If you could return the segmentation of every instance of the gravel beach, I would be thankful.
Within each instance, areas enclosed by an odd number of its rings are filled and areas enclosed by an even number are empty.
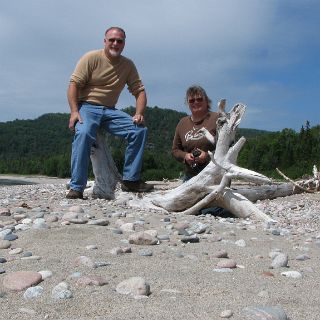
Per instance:
[[[318,320],[320,316],[320,193],[307,193],[269,200],[259,201],[256,205],[264,212],[270,215],[278,223],[268,224],[252,219],[245,220],[232,217],[217,217],[210,215],[189,216],[128,207],[117,202],[98,199],[70,200],[65,198],[67,180],[42,177],[24,177],[0,175],[0,181],[6,181],[0,188],[0,319],[156,319],[233,319],[267,319]],[[7,185],[15,179],[26,184]],[[159,183],[158,189],[166,189],[165,184]]]

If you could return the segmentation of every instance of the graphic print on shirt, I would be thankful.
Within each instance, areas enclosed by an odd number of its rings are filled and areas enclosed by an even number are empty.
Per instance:
[[[200,133],[200,128],[198,129],[194,127],[193,126],[192,130],[188,131],[185,135],[185,141],[187,142],[191,140],[192,141],[194,141],[202,139],[204,136],[204,135],[201,131]]]

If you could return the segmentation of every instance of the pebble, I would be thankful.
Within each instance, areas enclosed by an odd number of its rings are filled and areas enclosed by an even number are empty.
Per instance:
[[[200,239],[197,235],[193,235],[189,236],[185,236],[181,238],[181,242],[186,243],[199,243]]]
[[[29,287],[36,285],[42,281],[42,278],[40,273],[31,271],[16,271],[18,272],[13,272],[8,274],[4,276],[3,281],[3,286],[7,289],[13,291],[21,291]]]
[[[11,247],[11,242],[8,240],[0,240],[0,249],[7,249]]]
[[[153,251],[149,249],[142,249],[138,251],[138,255],[143,256],[151,256],[153,255]]]
[[[275,269],[283,267],[287,267],[288,265],[288,255],[284,253],[278,252],[280,253],[276,254],[272,261],[271,266],[271,268]]]
[[[220,260],[217,264],[217,268],[222,268],[222,269],[226,268],[230,268],[232,269],[237,267],[237,263],[232,259],[224,259]]]
[[[43,287],[39,286],[29,287],[24,293],[23,296],[26,299],[33,299],[39,297],[43,292]]]
[[[302,274],[300,272],[296,271],[285,271],[287,272],[282,272],[281,275],[282,275],[289,278],[299,279],[302,278]]]
[[[71,291],[70,292],[68,283],[64,282],[61,282],[53,288],[51,294],[52,298],[56,300],[60,300],[69,299],[73,297],[73,295]]]
[[[97,266],[95,262],[90,258],[85,256],[79,256],[81,257],[77,257],[74,261],[74,265],[77,266],[83,265],[84,266],[91,268],[96,268]]]
[[[117,285],[116,290],[118,293],[126,295],[139,296],[148,296],[150,293],[150,286],[143,277],[132,277],[128,279],[123,281]]]
[[[188,265],[200,264],[205,260],[215,264],[214,273],[232,273],[235,268],[240,268],[233,259],[228,259],[228,254],[241,259],[246,268],[224,277],[229,279],[238,277],[240,272],[250,274],[248,251],[235,248],[233,244],[243,248],[247,246],[245,239],[234,240],[244,235],[244,230],[259,229],[280,247],[283,240],[293,244],[290,256],[294,250],[305,253],[294,254],[295,258],[290,260],[295,267],[300,266],[299,271],[289,270],[282,273],[262,271],[268,263],[266,249],[261,242],[261,253],[254,263],[261,263],[262,267],[257,273],[260,279],[269,283],[268,291],[262,290],[256,295],[266,303],[274,296],[271,283],[279,282],[280,275],[301,281],[280,280],[284,283],[307,286],[305,278],[317,276],[318,270],[307,265],[317,261],[320,244],[320,239],[317,204],[312,204],[313,210],[308,201],[304,201],[303,205],[292,206],[285,200],[281,200],[284,204],[281,211],[275,201],[263,201],[256,203],[258,207],[266,204],[270,214],[278,223],[263,224],[252,220],[240,220],[233,218],[223,218],[208,216],[194,216],[182,217],[178,215],[159,216],[160,228],[154,229],[152,211],[122,209],[118,207],[114,212],[114,201],[96,200],[80,201],[80,206],[70,206],[71,201],[61,198],[64,193],[56,186],[41,187],[36,185],[3,188],[5,197],[0,198],[0,207],[8,205],[11,209],[4,209],[11,214],[0,215],[0,251],[4,269],[0,268],[0,272],[4,289],[6,283],[14,287],[11,291],[25,291],[23,295],[24,299],[34,299],[41,296],[45,290],[52,287],[52,282],[58,279],[65,279],[65,275],[55,274],[48,270],[39,271],[40,279],[30,284],[30,279],[16,289],[13,278],[9,282],[7,276],[13,275],[9,271],[25,266],[31,269],[37,262],[27,262],[31,259],[39,259],[41,257],[33,254],[34,247],[17,248],[16,242],[22,247],[25,232],[31,234],[37,232],[34,228],[42,229],[46,232],[54,231],[58,228],[69,228],[62,225],[77,224],[86,224],[72,227],[79,228],[79,232],[88,225],[92,225],[92,232],[101,232],[102,237],[107,231],[116,241],[113,245],[125,244],[150,245],[161,243],[160,254],[164,256],[170,254],[174,261]],[[119,262],[132,263],[131,259],[136,259],[135,263],[150,260],[139,258],[134,254],[125,261],[126,257],[110,257],[111,263],[106,261],[96,262],[90,257],[81,256],[73,260],[76,267],[84,266],[90,269],[81,268],[81,272],[74,272],[66,278],[77,285],[75,295],[88,292],[98,293],[99,288],[81,288],[93,286],[99,287],[108,283],[107,279],[98,275],[85,274],[92,268],[111,266],[111,268],[93,271],[110,272],[113,281],[120,275],[113,272]],[[144,278],[133,277],[118,284],[116,292],[141,299],[150,296],[150,286]],[[264,312],[271,319],[283,320],[287,318],[282,307],[263,306],[246,307],[246,315],[252,319],[264,320],[263,316],[257,317],[258,312]],[[289,256],[280,249],[273,249],[269,255],[272,269],[288,267]],[[52,299],[69,299],[74,295],[67,283],[61,282],[52,289]],[[98,249],[96,244],[85,246],[82,241],[81,245],[75,242],[74,251],[69,253],[73,258],[83,253],[84,249],[91,250]],[[103,249],[99,241],[99,251],[86,252],[96,258],[103,259],[111,246]],[[209,243],[214,249],[206,249],[206,253],[197,250],[197,246],[186,244],[199,241]],[[133,247],[138,256],[152,256],[158,249],[143,248],[139,250]],[[234,316],[232,310],[225,310],[220,313],[220,319]],[[111,250],[118,250],[122,253],[131,252],[131,247],[115,247]],[[34,310],[19,308],[15,310],[32,314],[38,313],[38,307]],[[248,246],[261,240],[257,234],[249,240]],[[14,256],[22,253],[23,263]],[[130,194],[125,201],[126,205],[133,198]],[[5,294],[0,292],[0,298],[8,299]],[[173,294],[185,292],[171,289]],[[155,288],[166,287],[159,282]],[[107,228],[96,228],[93,226],[111,226]],[[119,218],[123,219],[116,225],[115,220]],[[43,283],[43,288],[38,285],[38,281]],[[137,232],[148,227],[152,229]],[[23,200],[27,195],[31,198],[27,200]],[[185,258],[180,261],[174,257]],[[42,263],[46,263],[45,254]],[[52,206],[52,200],[57,202]],[[74,270],[68,270],[69,275]],[[51,277],[49,281],[42,281]],[[42,314],[44,318],[49,315]],[[243,251],[247,254],[242,256]]]
[[[254,306],[252,307],[247,307],[242,310],[242,314],[248,318],[245,319],[256,320],[289,320],[285,312],[281,307],[265,306]]]
[[[220,317],[223,318],[230,318],[234,315],[233,314],[232,310],[225,310],[221,312]]]
[[[129,236],[128,240],[130,244],[143,245],[154,245],[158,244],[158,239],[148,233],[144,231],[140,231],[142,232],[135,233]]]

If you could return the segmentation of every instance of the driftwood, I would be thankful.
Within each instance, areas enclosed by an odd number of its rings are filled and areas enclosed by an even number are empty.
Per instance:
[[[111,200],[115,198],[115,190],[117,183],[121,180],[121,176],[115,164],[110,151],[107,145],[106,140],[105,133],[100,129],[97,134],[96,142],[91,149],[91,153],[90,157],[92,164],[93,171],[95,178],[94,184],[89,185],[89,188],[85,190],[85,195],[91,195],[96,198],[100,198],[104,199]]]
[[[257,208],[253,202],[264,199],[270,199],[289,195],[304,191],[295,187],[293,183],[278,184],[262,174],[237,166],[237,157],[246,140],[243,136],[234,144],[236,130],[246,109],[245,105],[240,103],[235,105],[229,113],[225,112],[225,100],[221,100],[218,105],[220,115],[217,122],[217,140],[204,128],[200,129],[210,142],[216,143],[215,154],[210,153],[211,161],[199,174],[188,181],[171,190],[154,192],[138,197],[132,194],[126,198],[123,194],[118,194],[117,198],[126,199],[126,204],[135,207],[140,207],[163,210],[169,212],[196,215],[201,209],[214,206],[223,207],[239,218],[245,218],[251,216],[263,221],[273,221],[270,217]],[[116,186],[120,176],[114,163],[105,141],[104,135],[99,131],[96,146],[91,157],[95,178],[94,186],[90,190],[94,197],[109,199],[114,199]],[[230,188],[233,179],[240,179],[252,185],[248,188]]]

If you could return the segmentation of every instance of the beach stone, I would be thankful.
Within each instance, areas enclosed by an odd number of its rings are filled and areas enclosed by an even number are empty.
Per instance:
[[[234,243],[238,246],[241,247],[246,247],[246,243],[244,239],[239,239],[241,240],[238,240]]]
[[[87,248],[85,249],[90,250],[97,250],[98,249],[97,245],[89,245],[85,247]]]
[[[68,221],[73,219],[77,219],[78,217],[78,213],[74,212],[67,212],[62,216],[62,220]]]
[[[123,281],[117,285],[116,290],[118,293],[127,295],[129,294],[135,296],[140,296],[140,295],[144,296],[148,296],[150,293],[150,286],[143,277],[132,277],[128,279]]]
[[[114,255],[119,255],[124,253],[122,248],[120,247],[114,247],[116,248],[112,248],[110,251],[111,254]]]
[[[72,224],[86,224],[88,221],[88,219],[84,218],[77,218],[73,219],[69,219],[68,222]]]
[[[61,282],[53,288],[51,294],[52,298],[56,300],[60,300],[69,299],[73,297],[72,293],[69,289],[69,285],[65,282]]]
[[[24,224],[31,224],[32,223],[32,219],[30,218],[25,218],[21,220],[21,223]]]
[[[0,216],[10,216],[11,214],[10,209],[6,208],[0,207]]]
[[[203,233],[207,230],[208,226],[209,225],[204,224],[201,222],[193,222],[195,223],[191,223],[191,224],[186,230],[190,235],[193,234],[199,234]]]
[[[9,251],[9,255],[14,255],[19,254],[23,252],[23,249],[21,248],[14,248],[16,249],[12,249]]]
[[[108,226],[110,222],[108,222],[110,221],[104,218],[102,218],[100,219],[90,220],[88,223],[88,225],[93,225],[104,226]]]
[[[218,258],[228,258],[228,254],[227,251],[223,250],[219,250],[218,252],[213,253],[213,257]]]
[[[299,261],[304,261],[310,259],[310,257],[306,254],[300,254],[302,255],[298,255],[295,259]]]
[[[77,266],[83,265],[90,268],[96,268],[97,266],[95,262],[90,258],[86,256],[79,256],[81,257],[77,257],[74,261],[74,265]]]
[[[25,231],[31,228],[30,225],[19,223],[21,224],[17,224],[15,227],[15,230],[18,231]]]
[[[8,228],[9,229],[5,229],[1,231],[0,232],[0,239],[4,240],[4,238],[8,235],[12,233],[12,230]]]
[[[261,306],[255,306],[253,307],[247,307],[242,310],[242,315],[245,316],[244,320],[288,320],[288,318],[285,312],[281,307]]]
[[[80,206],[71,206],[68,211],[70,212],[79,213],[84,213],[84,209]]]
[[[4,240],[13,241],[19,238],[18,237],[16,234],[10,233],[6,235],[5,235],[3,239]]]
[[[220,317],[223,318],[230,318],[234,315],[233,314],[232,310],[225,310],[221,312]]]
[[[283,267],[287,267],[288,265],[288,255],[284,253],[279,252],[273,259],[271,264],[271,268],[275,269]]]
[[[14,214],[13,217],[16,221],[19,221],[26,218],[26,215],[24,214]]]
[[[296,271],[285,271],[287,272],[282,272],[281,275],[282,275],[289,278],[299,279],[302,278],[302,274],[300,272]]]
[[[135,231],[135,227],[134,223],[125,223],[121,225],[120,225],[119,229],[123,232],[133,232]]]
[[[107,284],[108,283],[106,279],[102,277],[98,276],[81,276],[83,277],[79,277],[76,283],[77,285],[84,286],[102,286]]]
[[[199,243],[200,239],[196,235],[193,235],[189,236],[185,236],[181,238],[181,242],[186,243]]]
[[[157,235],[157,239],[161,241],[169,241],[170,240],[170,236],[166,234],[162,234],[164,235]]]
[[[7,261],[4,257],[0,257],[0,263],[6,263]]]
[[[46,278],[51,278],[53,274],[52,271],[48,270],[43,270],[39,271],[40,276],[41,274],[42,280],[48,279]]]
[[[130,244],[143,245],[154,245],[158,243],[158,239],[143,231],[135,233],[131,235],[130,235],[128,240]]]
[[[55,215],[49,215],[46,219],[45,218],[46,222],[51,223],[56,222],[60,219]]]
[[[43,292],[43,287],[39,286],[34,286],[29,288],[25,291],[23,296],[24,296],[25,299],[33,299],[39,297]]]
[[[152,250],[148,249],[142,249],[138,251],[138,255],[143,256],[152,256],[153,254]]]
[[[46,229],[48,228],[48,224],[47,226],[45,219],[41,218],[38,218],[34,220],[33,223],[33,228],[40,229]]]
[[[3,286],[7,289],[11,290],[12,291],[21,291],[29,287],[36,285],[42,281],[42,277],[40,276],[42,275],[37,272],[29,271],[20,271],[16,272],[13,272],[5,276],[3,280]]]
[[[220,260],[217,264],[217,268],[228,268],[232,269],[237,267],[237,266],[236,262],[232,259],[224,259]]]
[[[7,249],[11,247],[11,242],[7,240],[0,240],[0,249]]]

